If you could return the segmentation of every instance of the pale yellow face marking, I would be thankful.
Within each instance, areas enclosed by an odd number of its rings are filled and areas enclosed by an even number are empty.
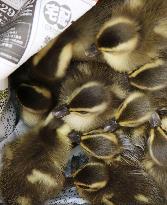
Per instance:
[[[139,118],[139,119],[131,121],[132,120],[119,122],[120,125],[124,127],[135,127],[142,124],[147,121],[151,118],[152,112],[148,112],[145,116]]]
[[[121,86],[114,84],[116,85],[114,85],[108,89],[112,89],[111,90],[115,95],[121,99],[122,99],[126,98],[127,94],[127,92],[120,87]]]
[[[136,24],[133,20],[126,18],[122,16],[122,17],[113,18],[105,23],[102,27],[100,31],[97,35],[97,40],[104,31],[106,29],[109,27],[113,26],[117,24],[123,23],[127,24],[136,25]]]
[[[104,165],[100,163],[96,162],[91,162],[87,164],[82,166],[82,168],[77,170],[73,175],[74,178],[83,168],[84,168],[88,166],[93,166],[91,167],[95,166],[93,167],[100,166],[104,167]]]
[[[83,136],[88,136],[86,135],[90,136],[89,135],[102,134],[104,133],[104,130],[100,128],[98,129],[96,129],[92,131],[86,132],[83,133]]]
[[[32,173],[31,175],[27,175],[27,180],[31,183],[33,184],[38,183],[51,187],[53,187],[57,186],[57,181],[51,176],[49,174],[43,173],[40,171],[36,169],[34,169],[33,168]]]
[[[103,203],[104,201],[105,205],[117,205],[111,201],[113,196],[115,195],[112,193],[109,195],[105,195],[102,200]]]
[[[51,94],[50,91],[44,88],[43,88],[36,86],[32,86],[35,90],[37,92],[41,94],[45,97],[50,99],[51,98]]]
[[[47,111],[45,110],[34,110],[23,105],[22,104],[23,109],[22,107],[23,110],[32,114],[42,114]]]
[[[161,123],[162,130],[163,128],[166,132],[167,130],[167,117],[163,117],[165,118],[162,118]]]
[[[70,43],[68,44],[63,48],[61,52],[58,60],[58,64],[57,69],[54,75],[57,78],[61,78],[65,76],[67,70],[73,54],[72,51],[72,44]]]
[[[131,94],[130,94],[123,103],[124,104],[119,107],[121,108],[118,108],[118,112],[116,112],[115,117],[116,119],[120,119],[118,118],[120,117],[122,113],[129,104],[129,103],[138,98],[140,98],[144,96],[144,94],[139,92],[135,92]]]
[[[127,42],[119,44],[119,45],[115,47],[110,49],[111,48],[105,48],[101,47],[98,49],[102,51],[102,53],[107,52],[111,52],[110,54],[112,59],[113,57],[113,60],[115,56],[120,56],[120,55],[125,53],[127,54],[129,52],[133,51],[136,47],[139,39],[137,33],[136,36],[127,41]]]
[[[85,115],[85,117],[82,113],[82,115],[76,112],[71,112],[71,113],[63,118],[63,119],[71,128],[76,130],[77,131],[84,131],[82,132],[89,131],[96,123],[96,115],[94,114],[90,114],[90,113]]]
[[[98,113],[99,114],[105,111],[107,107],[107,103],[105,102],[104,102],[99,105],[95,106],[91,108],[72,108],[68,109],[71,111],[69,112],[75,112],[84,111],[90,113]],[[80,114],[81,116],[83,115],[81,114]],[[85,113],[84,116],[86,115]]]
[[[131,9],[139,9],[143,7],[144,3],[144,1],[142,0],[128,0],[128,1],[124,3],[126,4],[127,3]]]
[[[34,66],[34,67],[38,65],[38,64],[50,49],[56,41],[56,37],[55,39],[51,40],[47,45],[34,56],[32,62]]]
[[[44,96],[45,97],[50,99],[51,98],[51,94],[49,90],[43,87],[36,86],[25,84],[21,84],[27,87],[33,88],[36,92]]]
[[[167,141],[167,136],[165,132],[164,133],[164,129],[163,131],[159,126],[157,129],[163,138],[164,137]]]
[[[117,119],[118,121],[121,115],[129,104],[130,103],[134,100],[140,98],[141,98],[145,95],[144,94],[139,92],[135,92],[131,94],[125,99],[125,100],[118,110],[115,114],[116,121]],[[144,122],[149,120],[152,114],[152,113],[151,109],[149,112],[142,117],[138,118],[140,119],[132,120],[121,121],[118,123],[122,126],[133,127],[137,125],[143,124]]]
[[[33,112],[32,112],[26,108],[23,107],[22,111],[21,116],[25,124],[32,127],[33,126],[34,126],[42,120],[43,115],[45,112],[46,111],[40,112],[42,111],[35,113],[33,109]]]
[[[52,113],[53,112],[50,112],[43,123],[43,126],[45,126],[49,124],[54,118],[54,117]]]
[[[161,66],[164,65],[165,62],[164,61],[160,59],[156,59],[154,62],[148,63],[138,69],[128,76],[131,78],[134,78],[138,76],[141,73],[146,70],[150,70],[154,68],[155,67]],[[147,88],[149,87],[145,86],[139,85],[133,82],[129,82],[132,83],[130,84],[140,89],[154,91],[154,90],[158,90],[163,88],[167,86],[163,84],[164,85],[160,85],[153,87]]]
[[[91,191],[96,191],[105,187],[107,183],[107,181],[100,181],[102,182],[98,182],[91,184],[86,184],[78,182],[75,182],[75,185],[78,186],[84,186],[85,188],[83,189],[89,191],[93,192]]]
[[[135,195],[134,198],[138,201],[143,202],[147,204],[149,204],[150,201],[149,198],[148,198],[145,196],[141,194],[137,194],[139,195]]]
[[[131,59],[129,53],[118,54],[118,53],[115,55],[111,53],[104,52],[102,51],[104,58],[109,65],[114,69],[117,71],[122,72],[128,72],[132,70],[132,69],[135,65],[135,63],[131,61]]]
[[[32,203],[31,204],[31,199],[27,197],[19,196],[17,199],[17,203],[20,205],[31,205]]]
[[[134,78],[135,77],[143,71],[151,69],[155,67],[161,66],[164,65],[165,62],[164,61],[160,59],[156,59],[154,62],[148,63],[143,66],[142,66],[131,74],[129,76],[130,78]]]
[[[112,133],[106,133],[108,134],[102,133],[104,134],[100,134],[92,135],[90,134],[89,136],[89,134],[85,136],[85,135],[81,137],[83,141],[84,140],[91,139],[96,139],[97,137],[101,137],[102,135],[102,137],[107,139],[117,145],[118,143],[118,138],[116,137],[117,136]]]
[[[151,87],[150,88],[146,86],[139,85],[133,82],[130,82],[131,85],[142,90],[145,90],[154,91],[162,89],[166,87],[166,85],[162,85]]]
[[[150,133],[149,142],[150,144],[149,149],[149,153],[154,162],[160,166],[162,166],[162,165],[155,157],[151,148],[151,146],[153,143],[154,139],[156,136],[155,137],[155,133],[154,129],[151,129]]]
[[[165,18],[166,19],[161,19],[154,28],[154,32],[159,35],[165,38],[167,38],[167,28],[166,30],[167,26],[167,19]]]
[[[111,48],[99,48],[99,51],[100,49],[102,53],[104,58],[109,65],[114,69],[117,71],[122,72],[128,72],[135,68],[136,61],[134,61],[134,58],[130,57],[134,54],[133,53],[132,51],[136,48],[138,41],[138,36],[136,35],[135,37],[126,42],[121,44],[116,47],[109,49]]]
[[[113,159],[113,155],[103,156],[101,156],[97,155],[93,152],[86,146],[81,142],[80,145],[83,149],[84,151],[85,149],[85,153],[86,152],[92,156],[97,158],[98,159],[107,160],[109,164],[111,162],[109,160]]]
[[[104,31],[106,29],[112,26],[117,24],[122,23],[133,25],[134,25],[134,28],[136,28],[136,35],[130,39],[130,40],[115,47],[110,49],[111,48],[99,48],[99,51],[100,49],[102,53],[104,58],[109,65],[116,70],[120,72],[128,72],[135,69],[134,68],[140,64],[144,64],[146,60],[146,57],[144,60],[142,56],[137,52],[137,48],[136,50],[139,40],[139,35],[137,31],[139,26],[132,19],[126,18],[123,16],[119,17],[114,17],[106,23],[104,25],[100,31],[97,36],[97,41],[98,39]]]
[[[93,135],[82,136],[81,138],[82,142],[81,140],[80,146],[87,152],[93,156],[99,159],[108,160],[113,158],[113,154],[104,156],[101,156],[97,155],[84,144],[84,140],[91,139],[95,139],[99,136],[99,137],[103,136],[103,138],[105,138],[112,142],[113,144],[118,145],[118,141],[117,137],[113,134],[111,133],[107,133],[109,134],[104,134],[100,135],[101,134],[97,135],[99,134],[93,136]]]
[[[70,126],[68,124],[64,123],[62,126],[57,129],[57,132],[59,136],[67,136],[72,130]]]
[[[104,102],[99,105],[93,107],[89,109],[90,108],[70,108],[70,114],[66,116],[63,118],[68,125],[73,129],[80,131],[89,131],[90,128],[95,125],[97,120],[96,121],[97,116],[106,111],[107,107],[108,107],[108,103]],[[96,82],[89,82],[81,87],[81,88],[76,89],[67,101],[70,103],[74,97],[84,89],[87,88],[97,86],[100,84]],[[85,114],[80,113],[78,113],[82,111],[89,112]]]

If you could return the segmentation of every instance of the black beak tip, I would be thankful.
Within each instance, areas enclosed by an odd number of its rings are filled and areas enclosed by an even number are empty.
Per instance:
[[[61,105],[53,109],[52,113],[54,117],[56,117],[58,119],[62,118],[70,114],[70,112],[67,106],[68,105]]]

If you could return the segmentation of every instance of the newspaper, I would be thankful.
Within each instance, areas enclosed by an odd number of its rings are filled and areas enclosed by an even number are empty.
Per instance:
[[[81,16],[85,13],[93,6],[96,4],[97,0],[0,0],[0,90],[4,89],[4,87],[7,87],[7,77],[15,70],[21,65],[29,58],[47,44],[48,42],[59,34],[69,26],[72,22],[77,20]]]

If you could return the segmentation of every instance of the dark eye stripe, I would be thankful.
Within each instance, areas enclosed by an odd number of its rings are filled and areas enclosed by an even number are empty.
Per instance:
[[[84,111],[77,111],[78,113],[83,114],[88,114],[90,112]]]
[[[71,107],[69,108],[90,108],[98,105],[102,103],[103,101],[104,103],[105,93],[105,89],[104,91],[103,87],[99,86],[93,86],[95,87],[91,87],[85,88],[76,96],[74,98],[71,102],[69,106]]]
[[[46,97],[40,93],[37,92],[33,87],[25,86],[20,86],[20,88],[18,90],[17,94],[19,99],[24,106],[34,109],[39,110],[43,109],[47,109],[51,104],[51,99],[50,99]]]
[[[117,24],[112,26],[105,29],[102,33],[97,41],[98,46],[101,47],[108,48],[112,48],[117,46],[121,43],[127,42],[129,40],[134,37],[136,30],[135,32],[135,27],[133,25],[125,23],[119,23]]]

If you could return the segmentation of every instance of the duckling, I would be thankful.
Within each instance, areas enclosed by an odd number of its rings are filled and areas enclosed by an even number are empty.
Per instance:
[[[66,80],[63,82],[61,90],[59,106],[53,111],[54,115],[58,117],[59,113],[64,121],[70,125],[73,130],[84,132],[89,131],[98,127],[104,122],[109,119],[113,116],[115,111],[128,94],[130,89],[129,86],[127,75],[119,73],[117,73],[111,69],[106,64],[94,62],[86,62],[82,63],[79,63],[75,72],[68,76]]]
[[[125,163],[116,163],[109,166],[99,162],[90,162],[84,166],[74,174],[74,182],[80,195],[88,200],[91,204],[106,205],[110,204],[115,205],[115,204],[120,205],[124,204],[125,205],[143,205],[147,204],[156,205],[165,205],[167,202],[164,197],[163,193],[154,180],[139,166],[130,165]]]
[[[115,133],[108,132],[104,132],[104,130],[100,129],[85,133],[81,135],[80,144],[81,148],[85,151],[85,153],[91,157],[95,158],[106,163],[107,164],[111,164],[116,162],[119,161],[127,162],[131,164],[133,163],[135,164],[137,163],[143,158],[145,149],[146,149],[146,141],[147,137],[146,130],[146,126],[141,126],[137,128],[126,128],[120,129],[114,132]]]
[[[34,65],[35,69],[32,70],[32,75],[37,79],[41,79],[41,80],[50,82],[56,80],[61,80],[65,75],[71,60],[73,58],[76,60],[94,60],[103,61],[100,56],[100,53],[96,47],[95,43],[96,39],[96,35],[99,30],[101,26],[106,20],[110,18],[112,14],[111,9],[115,4],[122,4],[123,0],[99,0],[95,6],[91,8],[88,12],[75,22],[55,39],[56,40],[46,47],[50,47],[44,51],[45,55],[41,54],[43,55],[35,56],[32,60],[32,64]]]
[[[141,125],[142,124],[150,119],[154,109],[153,108],[151,105],[149,98],[144,94],[140,92],[134,92],[130,94],[120,106],[117,111],[115,115],[115,119],[118,121],[119,119],[119,124],[122,126],[132,127]]]
[[[104,133],[100,131],[102,130],[96,130],[85,134],[81,136],[81,140],[80,145],[83,150],[90,156],[97,158],[97,159],[107,161],[105,162],[110,163],[110,161],[113,161],[115,156],[117,157],[123,150],[123,148],[120,140],[116,134],[114,133]]]
[[[32,84],[22,84],[18,87],[17,92],[17,96],[21,105],[21,117],[25,124],[29,126],[34,126],[42,120],[47,114],[51,108],[52,106],[52,96],[51,92],[47,88],[40,85]]]
[[[50,114],[45,121],[20,138],[17,138],[13,141],[5,146],[3,156],[3,164],[0,176],[0,184],[2,196],[4,200],[6,205],[40,205],[51,198],[56,196],[62,189],[64,185],[65,180],[64,173],[64,169],[67,163],[70,154],[71,148],[71,142],[67,136],[71,130],[69,126],[59,119],[54,119],[51,114]]]
[[[120,5],[115,5],[112,9],[112,17],[107,21],[103,25],[99,31],[96,38],[96,43],[98,48],[102,54],[107,63],[113,68],[118,71],[123,72],[129,72],[135,70],[145,64],[152,62],[153,59],[166,58],[167,38],[167,2],[164,0],[154,0],[150,1],[144,0],[126,0]]]

